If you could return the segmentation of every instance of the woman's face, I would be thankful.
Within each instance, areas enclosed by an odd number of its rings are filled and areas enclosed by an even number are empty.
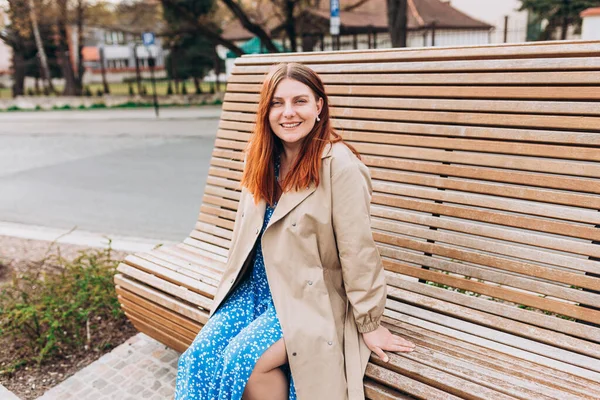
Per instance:
[[[306,85],[293,79],[285,78],[277,86],[270,106],[269,115],[269,120],[271,128],[275,135],[285,143],[290,144],[301,143],[302,139],[307,136],[314,126],[317,118],[321,111],[323,103],[323,98],[316,101],[312,90]]]

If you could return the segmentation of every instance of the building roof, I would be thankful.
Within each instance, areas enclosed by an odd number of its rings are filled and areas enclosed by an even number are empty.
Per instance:
[[[471,17],[454,8],[447,2],[440,0],[408,0],[407,24],[409,30],[417,30],[431,27],[434,22],[438,29],[451,29],[490,30],[493,26]],[[348,34],[366,32],[371,29],[380,32],[388,30],[387,11],[387,5],[386,0],[368,0],[349,11],[342,11],[346,7],[357,2],[355,0],[340,0],[340,17],[341,23],[340,30],[342,34]],[[328,32],[329,28],[329,18],[330,14],[329,1],[321,1],[321,8],[315,9],[306,8],[297,18],[298,31],[303,33]],[[224,28],[223,37],[229,40],[239,40],[251,38],[253,34],[244,29],[237,19]],[[277,34],[283,30],[283,22],[272,12],[270,18],[264,20],[263,25],[268,33]]]
[[[589,8],[581,12],[580,16],[583,18],[583,17],[596,16],[600,16],[600,7],[592,7],[594,8]]]

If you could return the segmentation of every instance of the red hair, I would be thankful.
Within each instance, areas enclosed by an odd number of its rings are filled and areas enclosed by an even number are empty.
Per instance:
[[[350,145],[343,141],[342,137],[334,131],[331,125],[328,99],[321,79],[315,72],[306,66],[298,63],[282,63],[274,66],[267,75],[262,85],[254,132],[248,144],[246,163],[241,182],[253,195],[256,203],[263,198],[271,207],[276,200],[275,160],[283,151],[283,145],[278,137],[272,131],[269,120],[270,105],[278,84],[285,78],[296,80],[308,86],[312,91],[316,100],[323,98],[323,105],[320,115],[320,121],[316,122],[313,128],[303,140],[300,153],[281,184],[283,192],[307,188],[313,181],[317,187],[319,183],[319,171],[321,167],[321,156],[327,143],[343,142],[347,146],[360,158],[358,152]]]

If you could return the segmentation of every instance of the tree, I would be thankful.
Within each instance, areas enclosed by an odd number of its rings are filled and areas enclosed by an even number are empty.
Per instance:
[[[521,0],[520,12],[526,10],[535,16],[534,23],[541,24],[545,19],[548,23],[540,35],[536,40],[552,40],[556,31],[560,28],[560,39],[565,40],[567,36],[568,27],[572,25],[579,31],[581,28],[582,21],[579,15],[584,10],[588,8],[600,6],[600,0]]]
[[[204,36],[185,32],[174,34],[166,38],[170,48],[170,52],[166,60],[168,77],[175,80],[175,93],[180,92],[178,83],[180,79],[186,80],[194,77],[197,92],[199,88],[199,82],[214,66],[215,44]],[[176,4],[170,3],[166,4],[163,9],[164,19],[168,26],[170,32],[179,32],[188,25],[188,21],[183,21],[179,16],[182,9],[196,20],[204,20],[205,27],[220,35],[220,29],[211,20],[211,15],[215,9],[215,0],[175,0]]]
[[[406,47],[407,43],[407,0],[387,0],[388,25],[392,43],[392,47]]]
[[[40,35],[37,16],[36,7],[34,0],[29,0],[28,4],[29,8],[29,14],[39,58],[42,74],[42,78],[46,83],[48,90],[54,91],[52,84],[48,62],[46,54],[42,40]]]

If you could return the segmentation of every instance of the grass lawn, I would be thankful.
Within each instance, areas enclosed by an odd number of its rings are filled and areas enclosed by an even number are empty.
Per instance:
[[[129,95],[129,83],[109,83],[110,94],[115,95]],[[156,85],[157,95],[167,95],[168,81],[157,81]],[[94,96],[97,95],[98,90],[102,90],[103,86],[100,82],[92,84],[86,85]],[[0,88],[0,98],[9,98],[13,96],[10,88]],[[147,94],[151,95],[153,92],[152,84],[150,80],[143,80],[142,84],[145,88]],[[188,80],[185,84],[188,94],[195,94],[195,88],[192,80]],[[210,92],[212,84],[207,82],[202,82],[200,86],[204,94]],[[137,83],[133,81],[132,86],[135,94],[137,94]],[[221,82],[220,87],[222,91],[225,90],[226,83]],[[63,87],[58,85],[56,88],[59,93],[62,91]],[[173,91],[175,94],[175,89],[173,84]],[[181,83],[180,85],[180,94],[181,92]]]

